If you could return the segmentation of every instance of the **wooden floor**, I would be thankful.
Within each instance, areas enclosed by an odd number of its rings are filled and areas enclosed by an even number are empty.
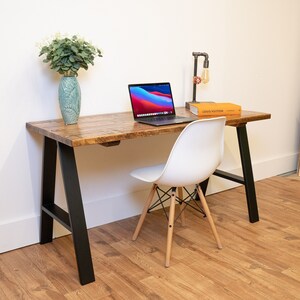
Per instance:
[[[132,243],[131,237],[137,221],[136,217],[91,229],[89,234],[96,278],[96,282],[83,286],[79,284],[71,236],[56,239],[53,243],[42,245],[35,245],[6,253],[0,255],[0,299],[158,299],[300,299],[300,181],[281,177],[274,177],[256,183],[260,215],[260,222],[249,224],[244,193],[244,188],[240,187],[207,197],[214,218],[223,244],[223,250],[217,249],[207,221],[192,211],[187,212],[187,225],[183,227],[177,222],[174,231],[174,241],[170,268],[166,269],[164,265],[166,222],[161,210],[148,215],[138,240]]]

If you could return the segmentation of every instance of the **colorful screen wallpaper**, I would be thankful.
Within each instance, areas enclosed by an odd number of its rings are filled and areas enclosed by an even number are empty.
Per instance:
[[[142,117],[158,115],[173,114],[174,112],[171,90],[169,84],[158,84],[156,85],[149,85],[131,86],[129,87],[132,104],[133,111],[135,117]]]

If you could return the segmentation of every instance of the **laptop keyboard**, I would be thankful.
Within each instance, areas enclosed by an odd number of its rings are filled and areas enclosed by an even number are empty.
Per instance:
[[[175,119],[182,118],[177,116],[171,115],[173,116],[158,116],[149,118],[152,120],[162,121],[166,121],[171,120],[175,118],[177,118]]]

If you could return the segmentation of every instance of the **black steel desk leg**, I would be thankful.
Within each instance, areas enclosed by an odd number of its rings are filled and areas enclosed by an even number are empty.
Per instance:
[[[58,143],[61,167],[68,208],[73,240],[79,275],[80,283],[83,285],[95,281],[94,273],[88,236],[84,212],[78,176],[75,158],[74,149],[62,143]]]
[[[209,181],[209,178],[206,179],[206,180],[200,183],[200,187],[204,195],[206,195],[206,193]],[[196,201],[200,201],[200,200],[197,190],[197,186],[195,186],[195,193],[196,191],[195,199]]]
[[[246,124],[243,125],[237,128],[237,133],[240,153],[244,179],[247,202],[248,207],[249,221],[252,223],[259,221],[259,217],[256,196],[255,187],[252,168],[249,146],[246,127]]]
[[[53,205],[54,201],[55,189],[56,163],[57,155],[57,145],[55,141],[46,137],[45,136],[44,143],[43,171],[42,178],[42,206]],[[41,224],[40,239],[40,243],[43,244],[50,242],[52,242],[53,234],[53,218],[46,213],[42,209],[41,214]]]
[[[201,189],[204,195],[206,194],[207,188],[209,182],[209,178],[206,179],[206,180],[201,183],[200,184]],[[197,193],[198,199],[199,197]]]

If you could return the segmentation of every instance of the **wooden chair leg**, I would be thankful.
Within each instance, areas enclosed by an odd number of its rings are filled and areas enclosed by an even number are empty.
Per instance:
[[[149,194],[143,209],[142,213],[140,217],[134,233],[132,239],[133,241],[136,240],[140,231],[146,216],[148,210],[152,202],[157,185],[155,184],[153,184],[152,188]]]
[[[203,208],[209,223],[216,241],[219,249],[222,249],[222,245],[213,220],[211,216],[210,211],[207,204],[206,200],[202,191],[199,185],[197,188],[197,191],[200,198]]]
[[[174,188],[172,192],[172,196],[171,197],[169,215],[168,226],[167,241],[166,258],[165,263],[165,267],[169,267],[170,266],[170,262],[172,243],[173,234],[174,220],[175,212],[176,194],[176,188]]]
[[[184,208],[185,210],[185,204],[183,203],[179,206],[180,208],[180,212],[181,222],[182,226],[186,226],[185,217],[185,213]],[[181,199],[183,199],[183,191],[182,187],[179,187],[178,190],[178,197]]]

